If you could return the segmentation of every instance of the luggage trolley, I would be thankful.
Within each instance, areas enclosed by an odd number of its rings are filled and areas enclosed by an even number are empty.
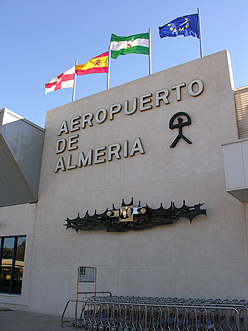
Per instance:
[[[81,326],[81,328],[90,331],[210,331],[248,331],[247,325],[248,313],[248,303],[245,301],[233,301],[206,299],[163,298],[116,296],[96,296],[96,291],[92,296],[83,300],[78,300],[82,305],[82,311],[79,320],[74,323],[75,327]]]
[[[85,312],[86,305],[88,300],[92,297],[97,298],[99,295],[103,298],[107,298],[112,297],[112,293],[108,291],[96,291],[96,287],[97,271],[96,267],[82,266],[77,267],[76,291],[76,300],[68,300],[65,306],[61,319],[61,327],[65,323],[72,323],[75,327],[80,326],[87,328],[88,323],[89,324],[88,329],[92,328],[93,331],[97,329],[96,323],[92,323],[92,318],[95,322],[97,320],[99,312],[98,313],[99,308],[91,306],[91,309],[93,309],[92,316],[90,314],[87,319],[83,316],[82,312]],[[74,319],[67,320],[63,320],[70,303],[75,303],[75,308]],[[93,283],[94,287],[94,291],[88,291],[83,292],[79,290],[79,283]],[[78,319],[78,303],[82,304],[81,313],[79,320]],[[99,300],[99,304],[101,304],[101,300]],[[80,300],[79,298],[80,295]]]

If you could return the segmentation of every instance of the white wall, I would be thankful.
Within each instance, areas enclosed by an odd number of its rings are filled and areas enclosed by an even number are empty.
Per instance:
[[[248,298],[247,277],[247,218],[243,204],[226,193],[222,144],[228,141],[237,140],[237,131],[227,51],[223,51],[108,90],[47,112],[45,140],[43,154],[38,204],[36,210],[31,257],[25,261],[31,268],[28,283],[28,302],[30,310],[61,315],[66,301],[75,297],[77,267],[81,265],[96,266],[98,271],[97,290],[109,290],[118,295],[133,295],[193,297]],[[75,218],[79,212],[82,217],[88,209],[91,215],[96,210],[99,214],[114,203],[116,208],[121,205],[122,198],[127,204],[134,196],[134,205],[140,203],[157,209],[161,202],[166,209],[172,200],[179,208],[185,199],[188,206],[202,202],[207,210],[207,216],[197,216],[190,225],[189,220],[181,219],[176,224],[140,231],[131,231],[124,233],[108,233],[104,231],[76,232],[63,226],[67,217]],[[142,140],[145,154],[137,153],[133,156],[70,170],[54,172],[59,157],[67,158],[68,154],[72,155],[72,165],[77,163],[78,153],[126,140],[132,142],[137,136]],[[94,114],[101,108],[109,109],[111,105],[133,99],[152,92],[152,109],[127,115],[121,110],[111,122],[108,118],[102,125],[92,121],[94,126],[58,136],[61,123],[65,120],[70,123],[71,118],[90,112]],[[183,128],[183,133],[193,144],[188,144],[181,139],[174,149],[169,147],[178,134],[178,130],[169,130],[169,119],[176,113],[182,111],[188,113],[192,120],[192,125]],[[194,78],[204,82],[204,91],[197,97],[189,96],[186,86],[181,88],[181,101],[176,100],[176,90],[170,87],[184,82],[188,85]],[[58,139],[67,138],[78,133],[78,149],[56,154],[56,143]],[[169,104],[155,105],[155,91],[166,88],[170,91]],[[88,285],[84,289],[94,289]]]

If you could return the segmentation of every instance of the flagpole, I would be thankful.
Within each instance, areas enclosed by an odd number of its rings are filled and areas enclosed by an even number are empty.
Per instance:
[[[111,50],[110,52],[110,47],[109,45],[108,58],[108,66],[107,81],[107,89],[109,89],[109,84],[110,70],[110,58]]]
[[[198,17],[199,31],[199,47],[200,57],[203,57],[202,40],[201,31],[201,27],[200,14],[200,10],[201,9],[197,8]]]
[[[151,54],[151,28],[148,29],[149,33],[149,75],[152,74],[152,69]]]
[[[74,80],[73,89],[72,102],[74,102],[75,97],[75,93],[76,79],[76,72],[74,74]],[[75,70],[76,70],[76,66],[78,62],[78,60],[76,60],[75,63]]]

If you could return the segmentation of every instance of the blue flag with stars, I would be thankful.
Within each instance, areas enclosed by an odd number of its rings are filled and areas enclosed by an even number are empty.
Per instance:
[[[179,35],[184,35],[185,37],[190,36],[196,37],[200,40],[199,25],[198,18],[198,14],[191,14],[193,15],[188,15],[179,17],[173,20],[161,27],[159,27],[159,34],[161,38],[166,37],[176,37]]]

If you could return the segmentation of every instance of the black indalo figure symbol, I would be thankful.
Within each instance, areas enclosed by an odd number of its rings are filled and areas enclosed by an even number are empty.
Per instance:
[[[176,138],[170,146],[172,148],[174,148],[180,139],[183,138],[188,144],[192,144],[193,143],[182,134],[182,127],[184,126],[191,125],[191,119],[189,115],[187,113],[183,112],[178,112],[171,117],[169,124],[169,128],[172,129],[178,128],[179,130],[178,136]],[[178,117],[178,124],[173,124],[174,120]],[[180,116],[185,116],[187,119],[188,120],[184,122],[182,117],[179,117]]]

